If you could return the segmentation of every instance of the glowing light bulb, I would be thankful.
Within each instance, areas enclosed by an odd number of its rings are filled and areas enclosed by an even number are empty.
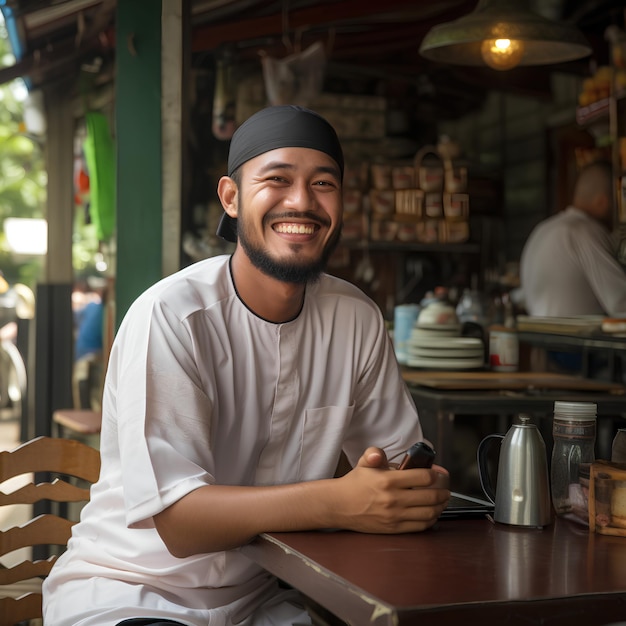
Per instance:
[[[520,62],[524,54],[524,45],[522,41],[505,39],[493,39],[483,41],[481,47],[482,58],[489,67],[498,70],[508,70],[517,66]]]

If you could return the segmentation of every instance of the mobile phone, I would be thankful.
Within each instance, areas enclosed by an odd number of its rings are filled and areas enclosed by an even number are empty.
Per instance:
[[[415,468],[430,468],[434,462],[435,452],[429,445],[424,442],[418,442],[410,447],[398,468],[399,470]]]

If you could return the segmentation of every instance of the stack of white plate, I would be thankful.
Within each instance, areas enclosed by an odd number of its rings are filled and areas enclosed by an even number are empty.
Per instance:
[[[457,322],[446,324],[431,324],[421,323],[418,321],[413,328],[408,343],[409,345],[419,343],[422,339],[452,337],[459,337],[461,333],[461,325]]]
[[[460,337],[457,330],[454,334],[452,329],[443,329],[439,327],[438,331],[416,327],[413,331],[407,346],[407,366],[429,369],[457,370],[476,369],[484,366],[484,348],[483,343],[480,339],[471,337]],[[424,330],[432,331],[424,334]]]

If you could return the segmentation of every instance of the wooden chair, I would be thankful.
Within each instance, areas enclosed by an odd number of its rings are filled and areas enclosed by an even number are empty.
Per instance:
[[[55,506],[67,508],[67,503],[88,501],[89,497],[89,485],[98,479],[100,464],[99,451],[73,439],[38,437],[23,444],[12,450],[0,452],[0,506],[17,505],[30,505],[47,502],[51,508]],[[46,559],[31,558],[14,565],[0,565],[0,624],[7,626],[42,617],[41,582],[50,571],[57,558],[54,554]],[[52,547],[59,546],[63,550],[71,534],[71,529],[75,521],[52,512],[34,516],[21,526],[16,526],[0,531],[0,559],[18,549],[39,546]],[[23,475],[29,476],[29,482],[13,491],[5,492],[5,481]],[[70,481],[69,477],[85,481],[82,485]],[[45,482],[39,482],[42,472],[45,477]]]

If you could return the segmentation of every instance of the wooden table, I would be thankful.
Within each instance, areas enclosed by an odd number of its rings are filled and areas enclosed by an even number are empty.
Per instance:
[[[400,535],[373,535],[339,531],[264,534],[242,549],[244,554],[348,623],[357,626],[375,626],[489,624],[563,626],[598,626],[626,620],[626,538],[590,534],[586,528],[560,519],[542,530],[507,526],[480,519],[440,521],[435,528],[423,533]]]
[[[555,400],[593,402],[598,405],[598,415],[615,417],[626,413],[626,388],[622,384],[547,372],[510,372],[477,371],[461,372],[404,369],[403,374],[420,413],[433,412],[435,416],[436,433],[425,433],[434,443],[440,463],[447,467],[450,463],[452,429],[456,415],[488,415],[513,416],[526,413],[543,418],[552,418]]]

